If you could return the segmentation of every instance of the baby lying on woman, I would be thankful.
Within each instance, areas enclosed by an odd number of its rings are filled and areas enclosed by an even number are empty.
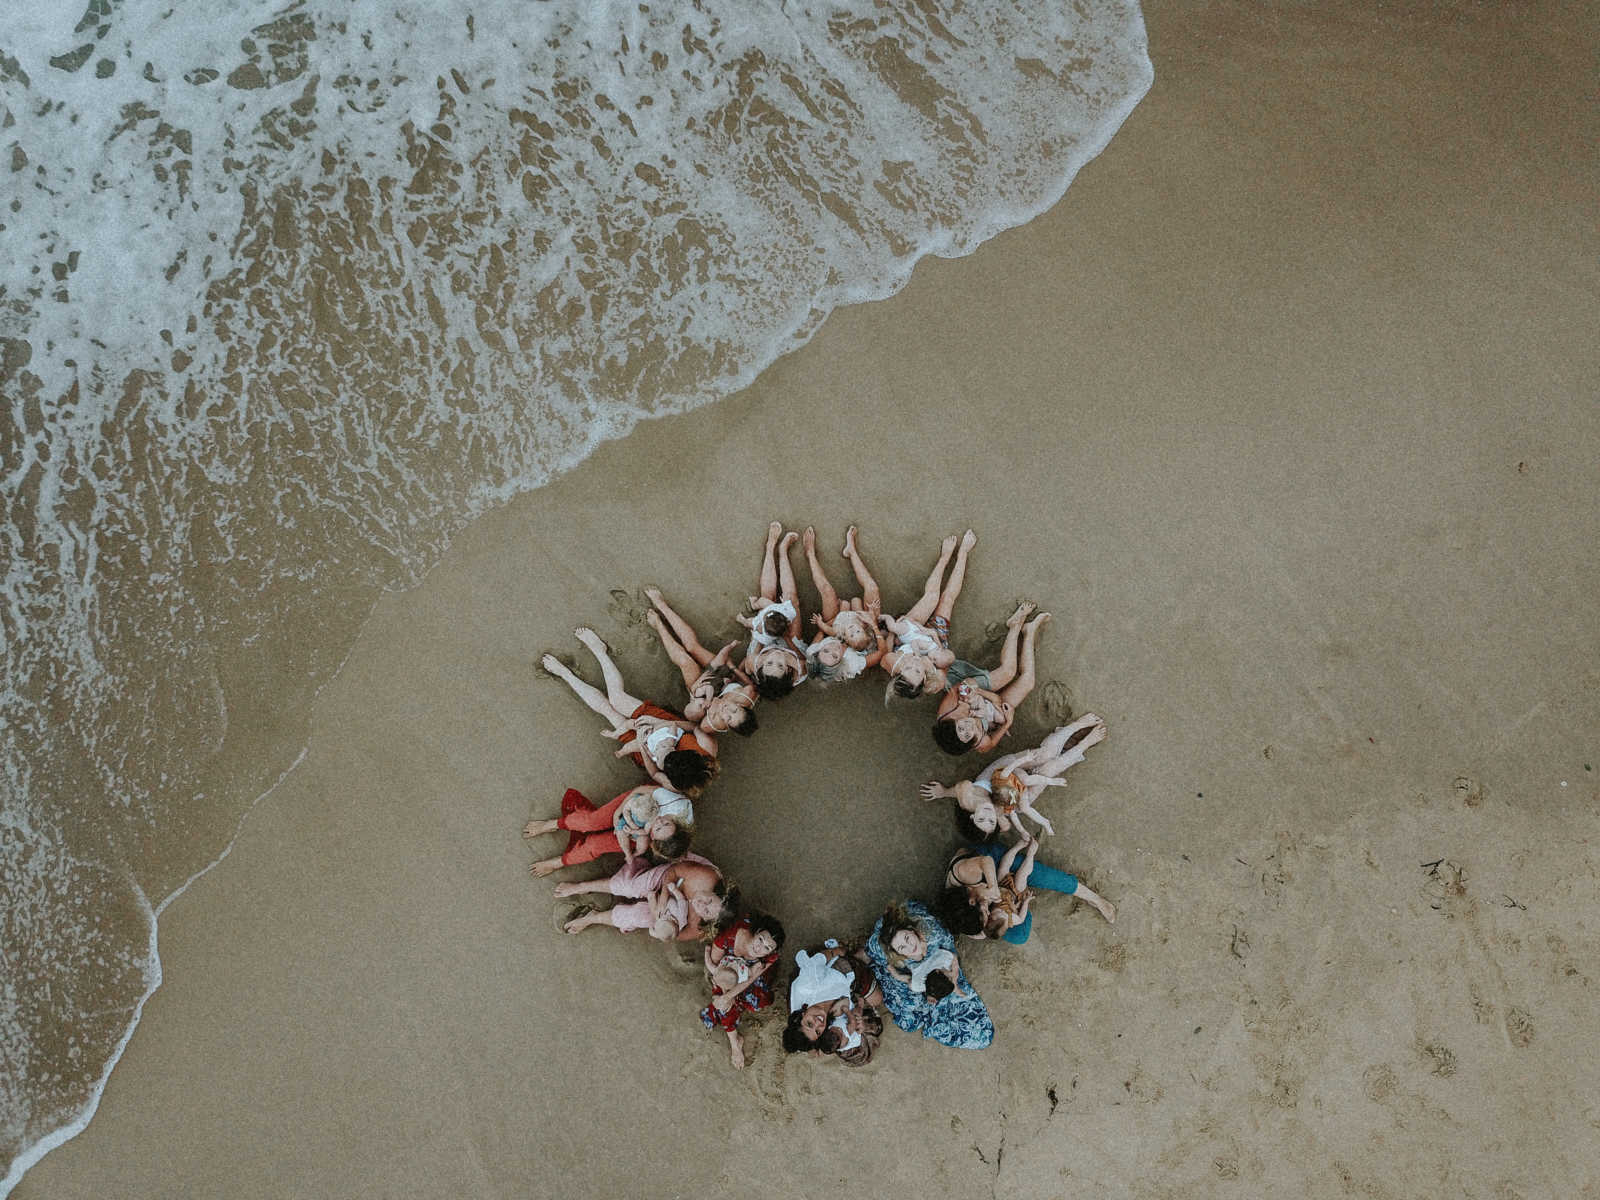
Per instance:
[[[1049,787],[1066,785],[1061,777],[1068,768],[1084,760],[1085,751],[1106,738],[1106,724],[1092,712],[1052,732],[1037,748],[1002,757],[987,766],[977,777],[947,787],[933,780],[923,784],[920,790],[925,802],[948,797],[957,801],[956,826],[962,837],[976,843],[991,841],[1000,832],[1028,833],[1020,820],[1025,813],[1047,833],[1054,834],[1053,825],[1033,808],[1033,802]]]
[[[752,680],[762,700],[781,700],[807,678],[805,649],[800,640],[801,627],[794,576],[788,553],[799,535],[793,532],[784,534],[781,523],[774,521],[769,526],[759,584],[760,594],[748,599],[754,615],[739,614],[736,619],[750,630],[750,642],[740,670]]]
[[[857,527],[849,526],[841,555],[849,561],[862,590],[860,598],[841,601],[817,558],[815,529],[808,526],[801,537],[814,585],[819,593],[822,609],[811,618],[818,632],[805,651],[810,676],[823,683],[856,678],[880,661],[888,647],[888,636],[880,631],[881,597],[878,585],[861,558],[856,545]]]

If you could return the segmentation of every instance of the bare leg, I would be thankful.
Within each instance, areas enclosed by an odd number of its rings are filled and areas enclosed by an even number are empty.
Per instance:
[[[851,524],[847,532],[842,554],[850,563],[860,587],[862,603],[870,610],[875,611],[881,610],[881,597],[879,586],[861,558],[856,543],[857,527]]]
[[[1042,761],[1060,758],[1067,744],[1075,734],[1092,726],[1099,726],[1084,738],[1075,749],[1085,749],[1103,740],[1106,735],[1105,722],[1093,713],[1085,713],[1072,722],[1053,731],[1038,747]]]
[[[569,881],[557,884],[553,894],[558,898],[594,893],[611,894],[609,885],[612,877],[603,877],[598,879],[585,881],[581,880]]]
[[[941,583],[944,572],[957,545],[957,539],[953,535],[943,539],[939,557],[925,584],[923,594],[916,603],[905,615],[904,619],[920,624],[925,624],[933,614],[940,599]]]
[[[733,1067],[737,1070],[742,1070],[746,1064],[742,1037],[737,1030],[726,1031],[730,1047],[730,1057]]]
[[[1003,701],[1015,708],[1035,687],[1035,644],[1040,626],[1051,618],[1049,613],[1040,613],[1024,627],[1020,652],[1020,669],[1015,679],[1009,682],[1000,694]]]
[[[796,614],[790,625],[789,636],[798,638],[802,632],[797,592],[790,555],[791,549],[795,541],[799,540],[799,534],[791,531],[783,536],[777,557],[781,599],[794,607]]]
[[[989,671],[990,690],[1000,693],[1016,676],[1018,665],[1018,648],[1023,622],[1035,606],[1025,602],[1019,606],[1007,621],[1007,632],[1002,651],[1001,662]]]
[[[626,726],[635,705],[625,713],[620,713],[611,703],[606,694],[579,678],[553,655],[546,654],[541,660],[541,665],[549,672],[565,682],[589,708],[608,720],[618,731]]]
[[[814,527],[808,526],[802,536],[802,543],[814,586],[818,592],[821,603],[820,616],[825,621],[831,623],[839,612],[839,601],[836,591],[824,572],[817,558],[815,532]]]
[[[762,600],[768,603],[776,602],[778,598],[778,577],[776,559],[776,548],[783,532],[781,523],[774,521],[769,524],[760,577],[760,595]]]
[[[555,832],[560,828],[558,819],[550,819],[548,820],[535,820],[528,822],[523,831],[523,838],[531,838]]]
[[[575,636],[591,651],[601,667],[611,705],[620,712],[630,715],[639,707],[641,701],[629,693],[618,669],[610,657],[608,648],[592,629],[581,626],[574,630]]]
[[[607,910],[603,912],[592,912],[572,919],[565,923],[564,930],[570,934],[576,934],[589,927],[596,925],[614,925],[612,918],[612,910]]]
[[[962,537],[950,574],[939,599],[935,614],[949,620],[955,603],[962,589],[968,556],[977,541],[976,533],[969,529]]]
[[[686,688],[691,689],[701,673],[701,666],[666,628],[659,614],[652,610],[646,613],[647,623],[655,630],[668,657],[680,671]]]
[[[696,632],[690,624],[670,607],[656,588],[644,588],[645,593],[655,607],[666,620],[673,634],[685,650],[703,667],[710,662],[714,655],[699,640]]]
[[[1109,901],[1095,893],[1080,881],[1073,896],[1095,908],[1109,923],[1115,923],[1116,911],[1115,906]]]

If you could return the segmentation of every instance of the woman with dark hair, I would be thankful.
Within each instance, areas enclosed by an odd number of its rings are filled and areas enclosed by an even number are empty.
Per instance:
[[[985,1048],[993,1041],[994,1025],[984,1004],[962,972],[954,950],[954,938],[923,904],[910,900],[902,906],[891,906],[880,918],[866,944],[866,954],[873,967],[892,1018],[899,1027],[955,1048]]]
[[[585,705],[611,723],[605,735],[621,742],[615,757],[632,757],[657,783],[689,796],[697,796],[716,774],[716,740],[713,734],[698,730],[695,723],[655,704],[645,702],[629,694],[604,642],[588,627],[578,627],[573,633],[592,653],[601,667],[606,686],[604,692],[581,680],[555,656],[547,653],[541,660],[543,668],[566,683]]]
[[[781,700],[807,678],[804,647],[800,640],[801,628],[796,588],[789,553],[799,534],[792,532],[784,533],[780,522],[770,522],[759,582],[760,594],[749,598],[749,606],[756,611],[750,616],[739,614],[735,619],[750,629],[750,642],[740,669],[752,680],[762,699]]]
[[[566,849],[559,855],[534,862],[528,870],[536,876],[544,876],[564,866],[580,865],[610,853],[621,853],[629,861],[648,852],[659,862],[675,861],[687,852],[693,821],[693,807],[688,797],[667,788],[646,784],[628,790],[598,808],[575,789],[567,789],[557,819],[531,821],[524,827],[523,838],[532,838],[565,829],[570,835]]]
[[[745,1013],[758,1011],[772,1005],[771,974],[778,961],[778,951],[784,939],[784,929],[776,918],[760,913],[741,916],[719,932],[705,948],[704,964],[712,985],[711,1001],[699,1014],[707,1029],[720,1029],[727,1035],[732,1065],[737,1071],[746,1065],[743,1039],[737,1028],[740,1019]]]
[[[815,529],[808,525],[801,538],[814,585],[818,591],[822,609],[811,618],[819,633],[805,649],[810,676],[821,683],[854,679],[879,662],[887,649],[888,639],[880,630],[881,598],[879,587],[861,558],[856,545],[857,526],[849,526],[841,555],[850,563],[862,592],[860,598],[841,601],[816,556]]]
[[[986,752],[994,748],[1011,727],[1017,707],[1035,687],[1035,643],[1040,626],[1051,618],[1049,613],[1040,613],[1024,626],[1023,621],[1035,606],[1024,602],[1007,621],[1007,632],[1000,664],[989,671],[957,659],[947,671],[948,688],[940,704],[933,730],[934,741],[949,754],[958,755],[971,751]]]
[[[730,661],[738,642],[730,642],[714,655],[700,641],[693,627],[669,606],[658,589],[647,587],[644,592],[654,608],[646,614],[646,620],[656,632],[669,658],[680,671],[689,694],[683,713],[685,718],[696,722],[698,729],[713,736],[730,731],[747,737],[756,730],[756,720],[753,713],[757,692],[751,680]]]
[[[1091,906],[1110,923],[1115,923],[1116,907],[1068,873],[1035,861],[1039,842],[1026,835],[1007,850],[994,845],[958,851],[947,866],[946,885],[935,908],[951,929],[974,938],[1002,938],[1013,945],[1026,942],[1031,932],[1031,902],[1040,889],[1072,896]]]
[[[957,801],[957,828],[966,842],[992,842],[997,831],[1026,833],[1019,814],[1030,816],[1046,833],[1053,833],[1053,825],[1033,809],[1033,803],[1049,787],[1064,786],[1063,772],[1084,759],[1085,751],[1106,738],[1106,723],[1091,712],[1053,731],[1037,748],[998,758],[973,778],[947,787],[933,780],[923,784],[919,790],[925,802],[947,797]]]
[[[871,964],[862,950],[848,951],[836,940],[830,939],[813,951],[799,951],[796,956],[796,974],[790,985],[789,999],[790,1015],[783,1034],[783,1048],[789,1053],[830,1054],[846,1066],[863,1066],[871,1062],[882,1036],[883,1020],[878,1010],[884,1000]]]
[[[956,660],[949,648],[949,623],[955,602],[963,586],[967,559],[978,538],[969,528],[958,542],[953,535],[943,539],[939,556],[917,603],[902,618],[884,617],[881,625],[894,637],[893,645],[879,662],[891,679],[885,696],[909,699],[942,692],[947,684],[945,672]],[[951,566],[948,582],[943,579],[946,566]]]

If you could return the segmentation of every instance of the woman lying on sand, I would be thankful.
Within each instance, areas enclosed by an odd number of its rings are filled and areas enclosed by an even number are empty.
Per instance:
[[[659,862],[673,862],[687,853],[693,821],[693,807],[689,798],[668,788],[646,784],[631,788],[599,808],[574,789],[566,790],[558,819],[529,821],[522,834],[526,839],[566,829],[572,835],[563,854],[533,863],[528,870],[536,876],[546,875],[561,867],[585,863],[609,853],[622,853],[629,862],[649,852]]]
[[[851,524],[847,532],[841,555],[850,562],[862,593],[859,598],[841,601],[817,558],[814,529],[808,525],[801,538],[813,581],[821,599],[821,611],[812,617],[818,633],[805,650],[810,675],[822,683],[855,678],[880,661],[887,648],[887,637],[880,631],[881,601],[879,587],[862,560],[856,547],[857,527]]]
[[[605,893],[634,901],[602,912],[579,913],[564,924],[565,931],[575,934],[594,925],[609,925],[624,933],[648,928],[654,937],[665,931],[668,919],[676,926],[670,937],[683,942],[699,937],[703,926],[713,924],[723,916],[727,892],[718,869],[707,860],[689,852],[676,863],[652,865],[638,858],[610,877],[589,881],[574,881],[557,884],[553,893],[558,898],[590,893]]]
[[[883,993],[885,1003],[897,1026],[955,1048],[986,1048],[992,1041],[995,1029],[986,1008],[962,972],[954,950],[954,938],[925,906],[910,900],[903,906],[891,906],[879,920],[865,948]]]
[[[543,668],[568,684],[585,705],[612,723],[605,735],[621,742],[615,757],[631,756],[657,783],[689,796],[698,795],[715,774],[716,737],[696,728],[695,724],[660,706],[639,700],[628,693],[603,641],[588,627],[578,627],[573,633],[592,652],[600,665],[606,685],[605,693],[580,679],[555,656],[547,653],[541,660]]]
[[[870,961],[863,950],[846,951],[837,940],[830,939],[813,951],[799,951],[796,956],[797,972],[789,987],[790,1016],[783,1035],[782,1045],[787,1053],[831,1054],[847,1066],[864,1066],[872,1060],[883,1033],[883,1019],[878,1010],[884,1000]]]
[[[757,724],[752,710],[757,698],[756,689],[750,678],[730,662],[738,642],[730,642],[714,655],[701,643],[692,626],[670,607],[657,589],[648,587],[643,590],[654,608],[646,614],[646,620],[656,632],[670,659],[681,672],[689,697],[683,711],[684,718],[696,722],[699,730],[712,736],[731,731],[747,737],[755,731]]]
[[[1001,664],[989,671],[957,659],[946,672],[949,688],[940,704],[933,730],[934,741],[946,752],[956,756],[971,751],[986,752],[992,749],[1011,728],[1017,706],[1035,686],[1035,643],[1039,627],[1050,619],[1050,613],[1040,613],[1023,627],[1022,621],[1035,606],[1024,602],[1008,620]]]
[[[1115,922],[1115,906],[1084,885],[1073,875],[1036,862],[1038,840],[1028,835],[1005,851],[996,845],[956,851],[947,868],[945,887],[935,905],[935,912],[949,930],[976,938],[1002,938],[1011,944],[1023,944],[1031,934],[1031,903],[1037,888],[1077,897],[1097,910],[1109,922]]]
[[[736,1026],[745,1013],[758,1011],[772,1005],[771,974],[778,961],[778,951],[784,939],[784,929],[776,919],[765,914],[748,914],[739,918],[717,934],[706,948],[704,962],[712,987],[710,1002],[701,1012],[701,1018],[707,1029],[721,1029],[728,1037],[732,1066],[739,1070],[745,1066],[743,1039]]]
[[[956,660],[948,647],[950,617],[962,587],[968,557],[978,538],[969,528],[958,543],[954,536],[943,539],[940,555],[925,584],[924,593],[910,611],[900,618],[884,617],[882,624],[894,637],[893,647],[883,656],[880,664],[891,677],[888,694],[908,699],[940,693],[946,686],[945,672]],[[952,553],[956,556],[947,582],[942,582],[945,569],[950,564]]]
[[[1054,834],[1053,825],[1033,809],[1033,802],[1050,786],[1064,786],[1063,772],[1083,759],[1085,751],[1106,738],[1106,724],[1091,712],[1055,730],[1036,748],[1002,757],[987,766],[976,778],[946,787],[933,780],[921,785],[921,795],[925,801],[951,797],[957,801],[956,826],[963,839],[978,843],[990,841],[1000,832],[1016,832],[1027,837],[1027,832],[1020,822],[1020,814],[1027,814],[1047,833]]]
[[[773,521],[769,526],[759,583],[760,595],[749,597],[750,607],[755,610],[752,616],[738,615],[736,619],[751,630],[751,638],[741,670],[753,680],[760,697],[770,700],[781,700],[806,678],[806,664],[795,584],[788,552],[799,535],[792,532],[784,534],[780,522]]]

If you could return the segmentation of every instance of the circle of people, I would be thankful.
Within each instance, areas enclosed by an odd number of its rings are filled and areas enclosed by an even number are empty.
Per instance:
[[[536,876],[618,853],[625,859],[619,871],[601,879],[558,883],[557,897],[607,893],[620,902],[602,911],[581,904],[563,926],[571,934],[602,924],[624,933],[644,930],[659,941],[703,941],[710,996],[700,1015],[708,1030],[725,1032],[735,1068],[746,1065],[741,1018],[771,1006],[784,929],[774,915],[741,910],[716,865],[690,851],[695,802],[717,775],[719,738],[755,733],[757,702],[779,702],[807,680],[823,685],[858,678],[877,667],[887,675],[886,701],[939,697],[933,739],[951,755],[991,751],[1011,729],[1016,709],[1035,685],[1035,640],[1049,615],[1022,603],[1008,619],[1000,663],[987,669],[955,657],[950,648],[950,620],[977,536],[947,537],[917,603],[900,618],[883,615],[879,587],[861,557],[852,525],[841,549],[860,587],[859,597],[841,601],[817,558],[814,529],[787,533],[774,521],[767,531],[757,594],[737,618],[750,635],[712,653],[655,588],[647,588],[649,622],[688,690],[680,713],[630,695],[603,641],[588,627],[574,632],[599,662],[605,688],[589,685],[552,654],[541,663],[610,724],[604,735],[617,741],[616,758],[632,758],[650,779],[599,805],[569,788],[556,818],[528,822],[525,838],[568,832],[567,849],[529,867]],[[863,941],[830,939],[796,953],[782,1044],[785,1052],[830,1055],[853,1067],[870,1062],[882,1037],[884,1007],[898,1027],[956,1048],[986,1048],[995,1034],[992,1019],[957,957],[955,936],[1023,943],[1031,933],[1033,901],[1040,890],[1074,896],[1113,922],[1116,909],[1073,875],[1036,861],[1040,843],[1023,818],[1054,834],[1033,803],[1107,734],[1104,722],[1091,713],[1053,731],[1038,747],[998,758],[969,780],[921,785],[924,801],[954,800],[955,824],[964,844],[949,860],[935,900],[891,904]],[[790,554],[800,540],[820,602],[809,641],[801,618]]]

